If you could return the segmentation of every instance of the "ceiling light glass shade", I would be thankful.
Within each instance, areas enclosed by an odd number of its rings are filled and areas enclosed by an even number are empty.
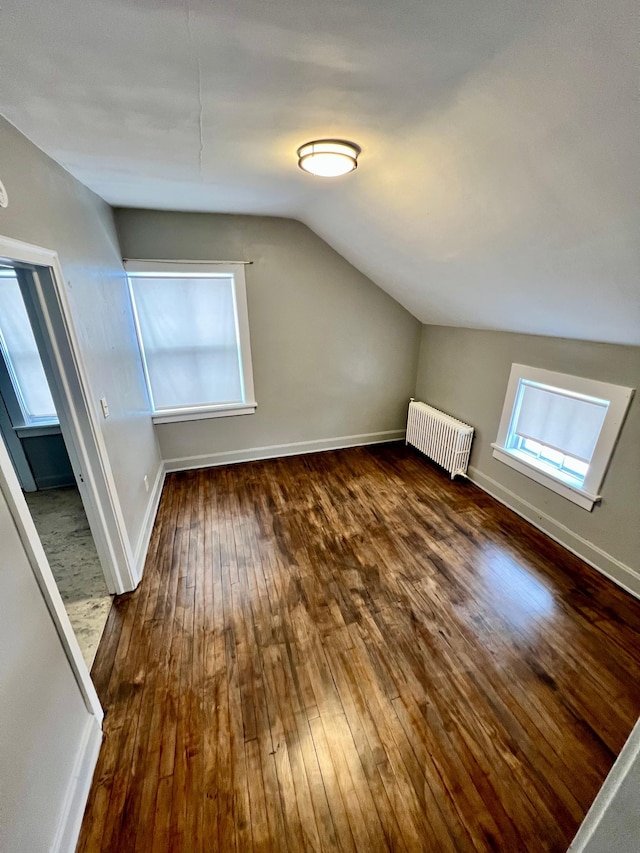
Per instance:
[[[342,140],[325,139],[313,141],[300,146],[297,151],[299,168],[314,175],[322,177],[335,177],[349,173],[357,168],[357,158],[361,151],[360,147],[353,143]]]

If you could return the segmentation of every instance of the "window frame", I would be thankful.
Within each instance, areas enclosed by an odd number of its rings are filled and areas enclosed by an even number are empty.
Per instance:
[[[56,412],[53,416],[33,416],[30,412],[26,402],[25,392],[19,379],[10,350],[7,344],[1,326],[0,329],[0,393],[3,398],[14,430],[36,435],[38,429],[46,430],[59,427],[59,420]],[[15,269],[9,267],[0,269],[0,279],[9,278],[16,281],[24,303],[24,295]],[[44,372],[44,365],[36,343],[36,351]],[[25,302],[25,309],[29,326],[31,327],[31,321],[27,307]],[[45,379],[48,386],[49,380],[45,372]]]
[[[152,409],[152,422],[158,424],[243,415],[255,413],[257,406],[254,387],[244,263],[193,262],[189,261],[154,261],[124,260],[136,332],[149,399]],[[241,402],[210,404],[156,409],[147,364],[134,293],[132,279],[144,277],[155,278],[227,278],[232,277],[238,340],[239,363],[243,398]]]
[[[590,512],[601,499],[600,490],[613,453],[635,389],[515,363],[511,367],[497,438],[491,445],[494,458]],[[582,485],[574,485],[554,475],[540,464],[526,458],[524,454],[507,446],[515,414],[515,407],[521,380],[555,388],[570,395],[574,395],[608,401],[609,406]]]

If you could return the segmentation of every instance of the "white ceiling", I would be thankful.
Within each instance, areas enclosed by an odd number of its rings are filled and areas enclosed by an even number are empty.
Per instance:
[[[0,111],[39,146],[110,203],[123,206],[283,215],[299,218],[425,322],[640,344],[639,156],[640,114],[637,92],[637,3],[627,0],[279,0],[4,0],[0,14]],[[323,135],[352,138],[363,148],[358,172],[326,183],[296,169],[294,154],[298,144]]]

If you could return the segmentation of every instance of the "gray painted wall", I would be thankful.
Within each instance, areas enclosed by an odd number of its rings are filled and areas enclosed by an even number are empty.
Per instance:
[[[116,221],[125,258],[254,261],[246,270],[248,304],[257,409],[254,415],[158,425],[157,430],[164,460],[236,450],[404,429],[407,401],[413,393],[421,327],[415,318],[298,221],[277,218],[117,210]]]
[[[608,561],[607,555],[640,573],[640,397],[635,395],[601,491],[603,499],[590,513],[492,458],[490,443],[496,440],[511,364],[515,362],[637,388],[640,381],[640,348],[537,336],[424,325],[416,392],[417,397],[473,425],[476,429],[472,452],[470,473],[481,484],[526,514],[536,523],[613,574],[618,567]],[[515,505],[514,496],[531,506]],[[599,549],[588,548],[583,540]],[[623,583],[629,580],[621,573]]]
[[[141,531],[148,498],[143,482],[144,473],[152,483],[161,460],[153,431],[120,253],[111,210],[106,204],[45,155],[7,122],[0,118],[0,176],[9,194],[9,207],[0,210],[0,234],[57,251],[60,258],[68,287],[69,298],[95,407],[99,413],[99,398],[106,395],[110,410],[110,419],[100,421],[131,544],[134,549]]]
[[[38,489],[56,488],[75,484],[75,479],[73,471],[62,435],[58,434],[25,437],[20,440]]]
[[[82,733],[90,717],[32,571],[4,497],[0,492],[0,662],[0,850],[10,853],[48,853],[62,813],[67,786],[71,779]]]

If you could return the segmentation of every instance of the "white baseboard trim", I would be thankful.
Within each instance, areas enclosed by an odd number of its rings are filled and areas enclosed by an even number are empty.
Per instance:
[[[640,575],[633,569],[556,520],[476,468],[470,467],[468,473],[469,480],[554,540],[634,596],[640,599]]]
[[[150,540],[158,508],[166,474],[165,466],[162,462],[158,469],[151,489],[142,527],[139,535],[134,554],[134,563],[137,574],[137,582],[141,581]]]
[[[77,753],[71,778],[68,784],[61,815],[55,837],[50,849],[54,853],[74,853],[76,848],[86,804],[89,794],[102,741],[102,729],[96,717],[90,716],[87,721]]]
[[[405,440],[405,429],[379,432],[283,444],[220,452],[205,455],[177,458],[165,460],[165,471],[174,472],[199,468],[216,466],[317,452]]]
[[[640,760],[640,722],[637,722],[591,806],[569,848],[568,853],[581,853],[586,850],[589,843],[596,833],[609,808],[615,808],[614,800],[620,788]],[[632,817],[635,824],[635,815],[626,815],[619,806],[619,811],[615,818],[618,824],[624,823],[625,819]],[[628,849],[637,849],[636,843],[630,840],[631,845]],[[602,845],[604,840],[601,837],[598,849],[605,849]]]

